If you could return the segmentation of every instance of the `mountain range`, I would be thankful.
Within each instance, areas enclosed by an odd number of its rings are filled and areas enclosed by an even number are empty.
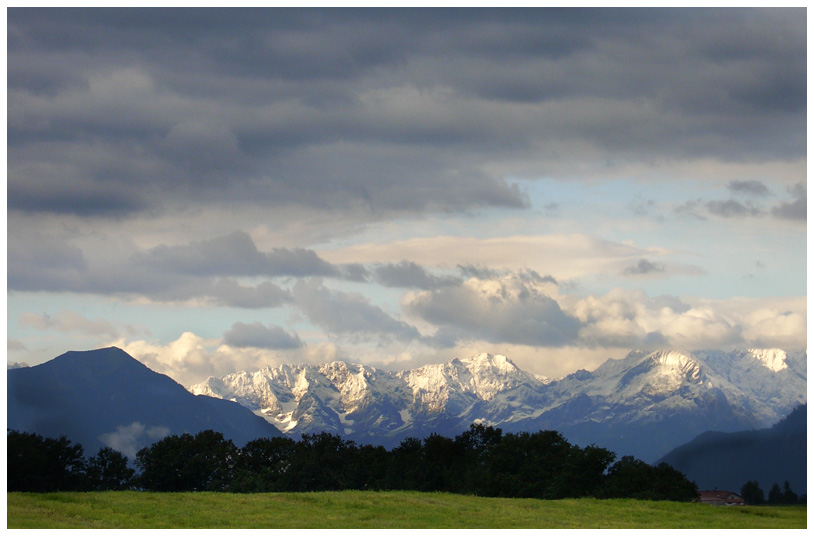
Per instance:
[[[235,373],[221,378],[212,377],[188,388],[192,393],[234,401],[253,411],[284,433],[294,436],[325,431],[362,443],[372,443],[392,447],[407,437],[424,437],[432,433],[453,436],[466,430],[474,422],[502,428],[506,432],[557,430],[576,445],[596,444],[622,455],[631,455],[651,463],[705,431],[729,432],[769,427],[806,402],[806,352],[775,349],[753,349],[733,351],[680,351],[632,352],[622,359],[610,359],[592,372],[582,370],[555,381],[539,378],[520,369],[505,356],[484,354],[395,373],[364,365],[340,362],[317,365],[291,364]]]
[[[217,430],[237,444],[244,444],[252,439],[282,435],[275,427],[234,402],[202,396],[196,396],[167,376],[154,372],[117,347],[80,352],[68,352],[40,365],[7,370],[7,429],[55,438],[64,435],[74,443],[82,444],[88,456],[95,454],[101,446],[110,446],[133,459],[137,450],[171,434],[194,433],[209,429]]]

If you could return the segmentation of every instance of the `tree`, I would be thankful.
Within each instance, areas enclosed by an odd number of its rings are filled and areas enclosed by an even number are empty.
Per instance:
[[[743,485],[740,491],[741,496],[742,496],[747,504],[752,505],[760,505],[766,502],[764,491],[760,487],[759,482],[750,480]]]
[[[352,489],[369,490],[380,490],[387,489],[387,481],[388,469],[390,464],[391,456],[383,446],[365,445],[360,445],[356,451],[350,473],[348,484]]]
[[[563,471],[560,477],[560,485],[562,496],[575,497],[596,496],[600,493],[605,473],[616,457],[616,453],[594,445],[590,445],[581,449],[576,447],[571,450]]]
[[[745,483],[740,490],[740,494],[748,505],[761,505],[765,503],[765,498],[764,491],[759,487],[759,482],[750,480]]]
[[[293,490],[291,464],[298,443],[289,437],[257,438],[249,442],[239,451],[233,481],[228,491],[245,492],[259,492],[288,491]]]
[[[528,435],[522,434],[522,439],[526,453],[520,464],[521,470],[517,476],[520,485],[519,494],[524,497],[532,497],[544,499],[558,499],[573,496],[569,488],[572,480],[568,475],[571,460],[578,448],[570,444],[558,431],[544,430]]]
[[[798,503],[798,495],[794,492],[791,489],[789,481],[788,480],[784,482],[783,493],[783,504],[794,504]]]
[[[653,468],[653,500],[660,500],[681,501],[686,502],[697,500],[699,496],[699,491],[697,485],[693,482],[687,479],[684,474],[666,463],[661,463]]]
[[[779,484],[775,482],[770,489],[767,503],[775,505],[779,504],[783,504],[784,497]]]
[[[141,449],[137,454],[136,465],[141,469],[140,484],[147,489],[158,491],[224,491],[231,481],[237,456],[237,449],[231,440],[226,440],[220,432],[206,430],[194,435],[168,436],[148,447]]]
[[[121,490],[128,489],[133,485],[135,470],[128,466],[128,459],[119,452],[108,447],[102,447],[97,454],[89,459],[86,470],[88,487],[93,490]]]
[[[316,434],[303,434],[302,438],[297,444],[292,462],[292,476],[296,480],[292,483],[297,487],[292,491],[315,491],[349,489],[350,469],[353,465],[352,460],[356,453],[356,444],[352,441],[344,440],[341,436],[324,432]]]
[[[455,464],[457,473],[458,491],[462,493],[481,495],[494,495],[495,484],[492,471],[490,470],[489,461],[494,454],[495,447],[503,440],[502,429],[480,424],[472,424],[468,430],[457,436],[454,440],[458,456]]]
[[[390,462],[387,469],[386,484],[386,489],[411,490],[419,490],[422,482],[422,455],[423,451],[421,439],[413,437],[409,437],[402,440],[398,446],[391,450],[390,455]]]
[[[624,456],[609,468],[603,486],[603,498],[623,498],[646,499],[653,498],[650,490],[652,482],[651,466],[632,456]]]
[[[625,456],[609,468],[603,487],[603,496],[607,498],[629,498],[649,500],[659,500],[690,501],[698,498],[698,490],[696,484],[688,480],[685,475],[667,464],[662,463],[655,467],[631,456]]]
[[[47,438],[33,433],[9,431],[7,435],[7,491],[20,491],[41,492],[81,490],[85,485],[85,461],[83,457],[83,447],[79,444],[73,445],[64,435],[57,439]]]
[[[423,440],[422,447],[422,457],[421,468],[423,473],[420,486],[421,491],[456,491],[457,481],[453,482],[456,476],[452,468],[460,452],[456,447],[454,440],[436,433],[432,433]]]

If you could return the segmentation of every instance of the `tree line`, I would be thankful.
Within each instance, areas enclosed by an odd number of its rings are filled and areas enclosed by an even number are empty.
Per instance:
[[[408,438],[389,451],[381,446],[360,444],[329,433],[303,435],[299,441],[287,437],[259,438],[239,448],[217,431],[168,436],[137,452],[133,469],[124,455],[106,446],[86,461],[81,444],[73,445],[64,437],[53,439],[23,432],[8,431],[8,491],[105,490],[134,489],[156,491],[215,491],[245,493],[344,490],[397,490],[438,491],[485,496],[554,499],[585,497],[689,501],[698,499],[698,487],[673,467],[663,463],[654,467],[629,455],[617,460],[614,452],[592,445],[583,448],[570,444],[559,432],[546,430],[537,432],[504,433],[499,429],[474,423],[467,431],[451,439],[436,433],[422,439]]]
[[[745,483],[740,490],[740,494],[748,505],[761,505],[765,504],[774,505],[806,504],[807,499],[805,494],[799,496],[791,488],[789,481],[785,481],[782,490],[779,484],[775,482],[771,487],[767,498],[758,481],[754,481],[750,480]]]

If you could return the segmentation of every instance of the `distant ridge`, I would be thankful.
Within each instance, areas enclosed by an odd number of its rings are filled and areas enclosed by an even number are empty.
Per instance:
[[[757,480],[766,494],[775,482],[781,486],[787,480],[795,493],[806,493],[807,485],[807,405],[801,405],[782,420],[770,428],[757,430],[728,433],[716,432],[705,432],[688,443],[677,447],[658,461],[667,463],[682,472],[702,489],[723,489],[737,491],[749,480]]]
[[[93,455],[101,446],[108,445],[131,457],[139,449],[169,434],[194,433],[207,429],[218,430],[238,444],[260,437],[281,435],[277,429],[236,403],[192,394],[167,376],[154,372],[119,348],[112,347],[97,350],[68,352],[37,366],[7,370],[7,428],[51,437],[66,436],[75,443],[82,443],[87,455]]]

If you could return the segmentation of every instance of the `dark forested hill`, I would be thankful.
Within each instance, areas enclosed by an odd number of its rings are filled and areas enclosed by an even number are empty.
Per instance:
[[[688,478],[695,481],[701,489],[722,489],[737,491],[749,480],[758,481],[764,490],[768,491],[772,484],[788,481],[795,492],[806,493],[807,406],[803,405],[795,409],[792,413],[769,429],[729,433],[709,432],[700,435],[688,443],[675,449],[659,460],[672,466],[686,474]]]
[[[90,454],[106,444],[132,457],[136,450],[170,434],[193,433],[212,428],[240,445],[259,437],[281,436],[275,427],[236,403],[204,396],[195,396],[167,376],[154,372],[117,347],[81,352],[69,352],[41,365],[7,371],[7,428],[52,437],[64,435],[73,442],[82,444]]]

